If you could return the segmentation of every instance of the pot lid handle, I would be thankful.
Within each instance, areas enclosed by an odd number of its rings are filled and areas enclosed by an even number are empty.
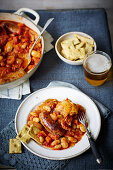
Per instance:
[[[40,18],[39,14],[35,11],[31,9],[27,8],[21,8],[14,13],[15,14],[16,14],[24,17],[28,19],[34,23],[36,26],[38,23]],[[24,12],[26,12],[30,13],[35,16],[35,19],[34,20],[27,16]]]

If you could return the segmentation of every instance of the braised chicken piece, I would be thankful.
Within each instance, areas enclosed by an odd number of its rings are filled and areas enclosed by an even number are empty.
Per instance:
[[[60,112],[60,114],[61,114],[65,117],[69,115],[71,115],[71,116],[75,114],[77,114],[77,108],[76,104],[72,103],[69,99],[65,99],[67,100],[64,100],[58,103],[55,109],[55,111]]]

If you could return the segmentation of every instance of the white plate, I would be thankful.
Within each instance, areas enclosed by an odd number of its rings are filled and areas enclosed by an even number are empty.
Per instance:
[[[94,51],[96,51],[97,47],[95,40],[89,35],[85,33],[81,32],[69,32],[65,34],[64,34],[60,37],[58,39],[55,44],[55,48],[56,52],[60,59],[67,63],[67,64],[74,65],[82,65],[83,60],[82,62],[82,60],[72,61],[67,59],[61,55],[61,42],[63,41],[74,37],[74,34],[77,34],[91,39],[94,40]]]
[[[18,109],[16,113],[15,120],[15,127],[17,134],[27,122],[27,118],[29,113],[35,105],[39,104],[39,105],[44,101],[49,98],[54,98],[59,100],[63,100],[67,98],[68,98],[73,101],[71,102],[77,103],[81,105],[86,108],[86,112],[88,120],[88,127],[90,130],[95,140],[98,136],[100,131],[101,125],[101,121],[100,114],[95,104],[94,103],[88,96],[81,92],[67,87],[48,87],[50,88],[45,88],[37,91],[28,96],[21,104]],[[86,134],[85,134],[81,140],[74,146],[70,148],[63,150],[54,150],[48,149],[36,143],[35,141],[31,140],[27,145],[23,143],[24,146],[31,152],[38,156],[49,159],[56,160],[61,160],[71,158],[79,155],[84,152],[90,147]]]

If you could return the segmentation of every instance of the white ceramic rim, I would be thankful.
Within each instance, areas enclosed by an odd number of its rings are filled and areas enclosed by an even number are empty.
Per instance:
[[[17,125],[17,118],[19,111],[20,110],[22,105],[28,100],[29,100],[29,98],[39,92],[39,93],[44,90],[54,88],[54,89],[57,88],[65,88],[66,90],[71,89],[71,90],[79,92],[79,94],[82,94],[83,95],[90,100],[90,101],[94,106],[96,109],[98,113],[98,116],[99,120],[98,118],[99,123],[98,121],[99,125],[98,132],[95,137],[94,139],[96,140],[97,139],[100,132],[101,126],[101,119],[99,111],[97,107],[93,101],[85,94],[80,91],[67,87],[60,86],[56,87],[58,86],[54,87],[49,87],[38,90],[33,93],[24,99],[24,100],[20,105],[17,110],[15,117],[15,129],[17,134],[18,134]],[[90,148],[90,143],[89,146],[77,154],[72,155],[70,156],[58,158],[59,157],[53,157],[55,158],[51,157],[48,157],[42,154],[39,154],[31,150],[27,145],[22,142],[23,145],[32,153],[43,158],[54,160],[61,160],[68,159],[78,156],[86,151]],[[47,150],[48,152],[48,149]]]
[[[93,40],[94,40],[94,51],[96,51],[97,47],[97,45],[94,39],[89,35],[83,32],[70,32],[66,33],[59,37],[55,44],[55,48],[56,52],[60,59],[68,64],[73,65],[82,65],[82,62],[84,62],[80,60],[76,61],[72,61],[67,59],[61,55],[57,49],[57,46],[61,38],[67,35],[72,34],[76,34],[84,36],[89,38]]]

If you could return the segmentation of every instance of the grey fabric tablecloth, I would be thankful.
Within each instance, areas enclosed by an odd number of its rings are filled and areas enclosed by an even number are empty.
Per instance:
[[[40,15],[40,20],[39,25],[43,26],[47,19],[51,17],[55,18],[54,22],[46,29],[50,32],[56,42],[58,37],[67,32],[72,31],[81,31],[90,34],[95,40],[97,44],[98,49],[107,52],[112,58],[112,53],[111,44],[107,21],[106,14],[104,9],[93,9],[89,10],[83,10],[61,11],[38,11]],[[85,80],[82,66],[72,66],[65,63],[60,60],[55,52],[54,48],[53,50],[44,55],[44,58],[39,68],[34,75],[30,78],[31,86],[31,90],[32,92],[36,90],[47,86],[51,81],[56,80],[63,81],[71,83],[75,85],[88,95],[89,95],[101,102],[106,106],[113,112],[113,80],[110,81],[103,85],[99,87],[94,87],[89,85]],[[75,170],[92,169],[112,169],[113,167],[113,115],[112,115],[106,120],[102,126],[102,129],[99,137],[97,143],[100,149],[103,156],[104,161],[102,165],[97,165],[93,156],[90,150],[78,157],[72,159],[68,165],[64,169],[68,170],[72,170],[77,169]],[[0,131],[14,118],[17,108],[21,102],[21,101],[2,99],[0,99],[0,110],[1,108],[0,117]]]

